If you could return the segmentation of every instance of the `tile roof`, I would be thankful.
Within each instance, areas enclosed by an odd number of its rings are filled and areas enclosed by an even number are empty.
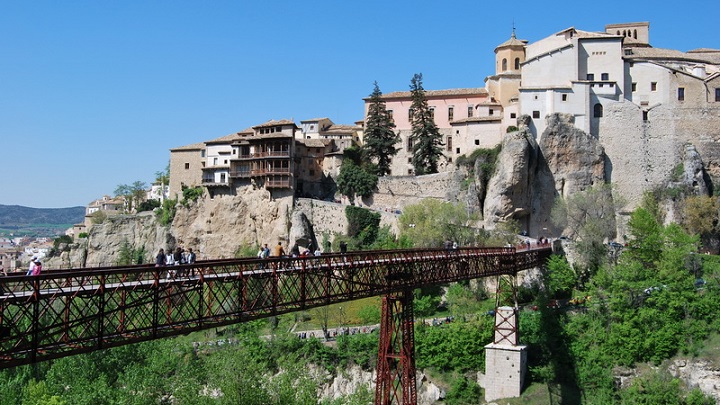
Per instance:
[[[315,147],[315,148],[319,147],[324,148],[327,144],[320,139],[304,139],[300,140],[297,140],[302,143],[307,147]]]
[[[624,55],[626,59],[640,59],[669,60],[692,61],[714,64],[720,64],[720,51],[684,52],[676,50],[659,48],[638,48],[632,47],[632,55]]]
[[[262,124],[257,125],[252,127],[254,129],[258,128],[275,126],[282,125],[295,125],[294,121],[284,119],[282,120],[270,120]]]
[[[176,151],[181,151],[188,150],[186,151],[195,150],[200,150],[204,149],[205,145],[204,141],[199,143],[196,143],[178,147],[169,149],[171,152]]]
[[[427,98],[436,97],[452,96],[475,95],[488,95],[487,90],[483,88],[458,88],[456,89],[434,90],[425,90],[425,94]],[[393,92],[381,95],[381,99],[398,98],[411,98],[411,91],[401,91],[399,92]],[[369,97],[364,99],[365,100],[371,99]]]
[[[492,116],[490,117],[472,117],[456,120],[450,122],[451,125],[467,123],[480,122],[486,122],[501,121],[503,117],[497,116]]]

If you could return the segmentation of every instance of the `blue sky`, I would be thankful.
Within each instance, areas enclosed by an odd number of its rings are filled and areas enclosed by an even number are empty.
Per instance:
[[[363,118],[363,98],[371,93],[375,79],[384,93],[407,90],[413,73],[422,73],[426,90],[484,86],[484,77],[494,73],[494,48],[509,38],[514,23],[518,38],[533,42],[572,26],[587,31],[603,31],[605,24],[650,21],[650,41],[653,46],[685,51],[702,47],[720,49],[716,21],[720,11],[720,1],[695,1],[685,10],[629,1],[609,1],[592,3],[520,1],[509,3],[503,13],[503,3],[458,0],[450,2],[406,1],[12,1],[0,0],[0,160],[4,169],[0,178],[0,204],[50,208],[84,205],[104,195],[112,195],[119,184],[148,183],[168,165],[170,148],[213,139],[273,119],[301,120],[327,116],[338,124],[350,124]]]

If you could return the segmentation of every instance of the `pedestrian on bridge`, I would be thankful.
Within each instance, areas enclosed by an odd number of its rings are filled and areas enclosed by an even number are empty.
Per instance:
[[[276,257],[282,257],[286,255],[281,241],[278,241],[278,244],[274,247],[273,252],[273,256]]]
[[[166,263],[166,256],[163,248],[161,248],[158,253],[156,257],[155,266],[158,267],[164,266]]]
[[[29,276],[33,275],[34,269],[36,265],[37,260],[38,260],[37,256],[33,256],[30,263],[29,264],[28,270],[26,274],[28,276]]]

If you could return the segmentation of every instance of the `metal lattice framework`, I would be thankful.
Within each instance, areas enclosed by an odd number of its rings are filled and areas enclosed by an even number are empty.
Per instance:
[[[451,251],[422,249],[360,252],[313,257],[257,259],[231,259],[168,267],[139,266],[48,271],[38,276],[10,275],[0,280],[0,369],[143,341],[161,338],[372,296],[394,294],[428,285],[506,274],[538,266],[551,251],[547,248],[517,252],[512,248],[463,248]]]
[[[417,402],[415,375],[414,344],[413,290],[408,289],[396,294],[390,294],[383,297],[381,318],[375,404],[388,405],[394,403],[413,404]]]

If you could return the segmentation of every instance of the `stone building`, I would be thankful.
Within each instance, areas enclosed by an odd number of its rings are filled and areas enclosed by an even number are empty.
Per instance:
[[[203,175],[201,168],[206,164],[205,159],[206,150],[203,142],[193,144],[170,149],[170,165],[169,192],[169,198],[173,199],[177,199],[179,194],[182,198],[182,191],[183,187],[194,187],[200,185],[202,181]]]
[[[182,187],[204,186],[211,197],[222,194],[234,194],[237,187],[252,185],[270,190],[274,197],[293,195],[320,197],[327,191],[326,180],[331,173],[335,174],[342,160],[342,151],[357,142],[362,128],[356,125],[336,125],[328,117],[301,121],[302,128],[289,120],[271,120],[245,130],[201,143],[171,149],[170,180],[170,198],[182,198]]]
[[[444,159],[438,163],[441,171],[453,168],[452,162],[460,155],[467,154],[480,147],[493,147],[499,143],[504,132],[503,123],[503,106],[495,100],[490,98],[487,91],[482,88],[463,88],[465,89],[426,90],[428,105],[443,139]],[[396,156],[391,160],[391,175],[411,175],[415,173],[412,163],[412,147],[410,113],[412,102],[411,91],[386,93],[381,96],[396,125],[395,130],[401,138]],[[371,98],[364,98],[366,118]]]

